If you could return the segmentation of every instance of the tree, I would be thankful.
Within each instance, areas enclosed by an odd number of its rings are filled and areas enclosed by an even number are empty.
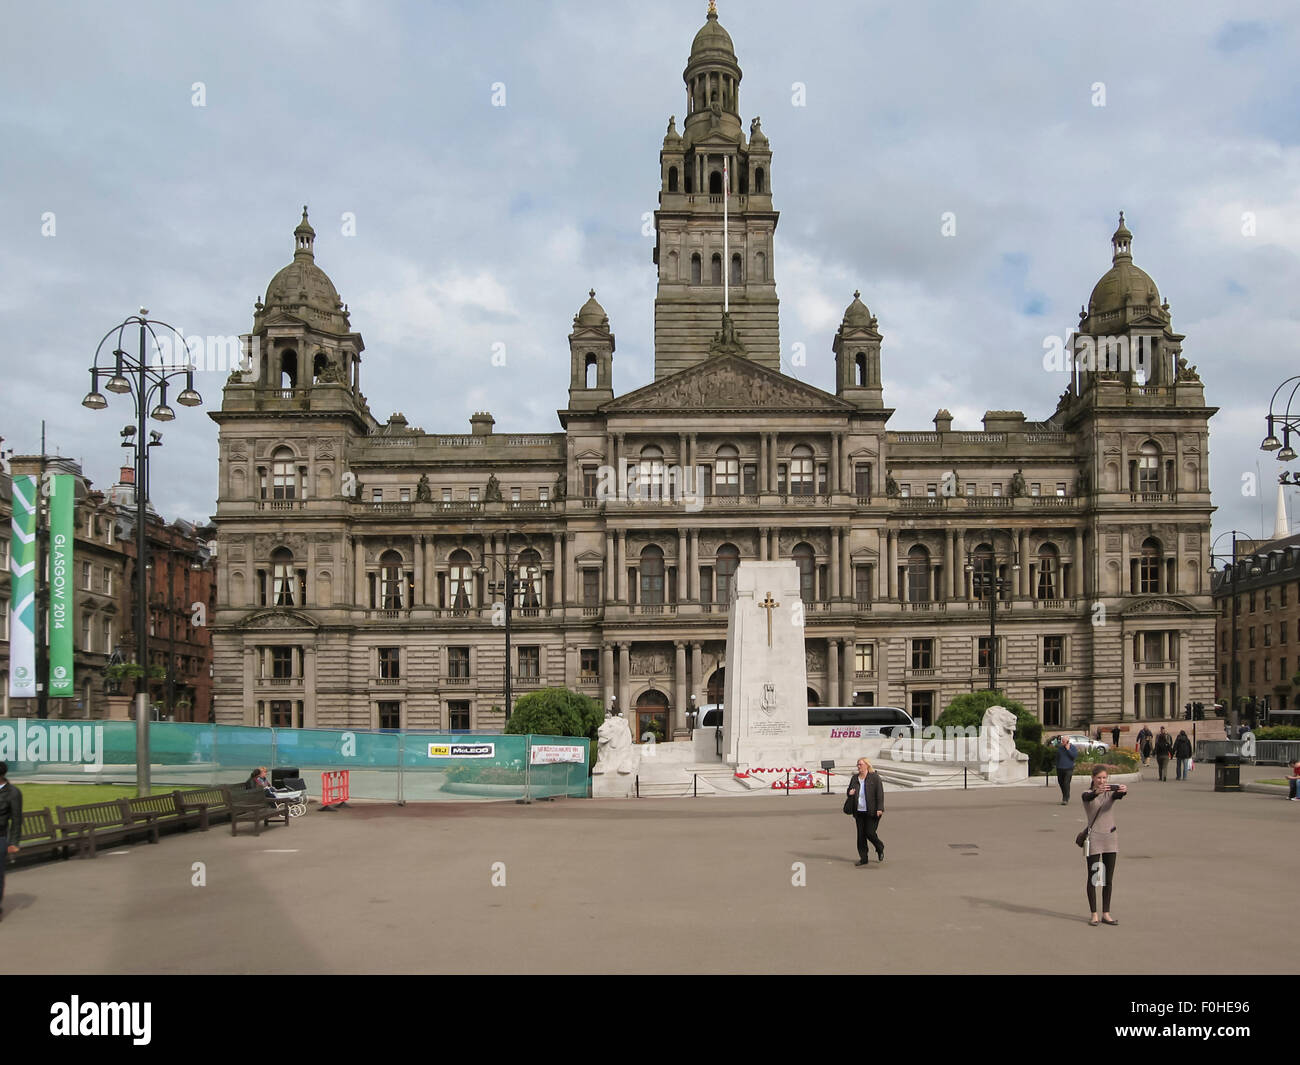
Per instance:
[[[1029,757],[1031,773],[1040,770],[1048,763],[1049,753],[1042,743],[1043,724],[1022,703],[1008,698],[1000,692],[984,690],[961,695],[952,700],[935,722],[939,727],[960,727],[979,726],[987,709],[992,706],[1002,706],[1014,713],[1018,719],[1014,737],[1017,749]]]
[[[505,730],[507,734],[561,735],[594,739],[604,717],[603,709],[595,700],[585,695],[562,688],[543,688],[525,695],[518,699]]]

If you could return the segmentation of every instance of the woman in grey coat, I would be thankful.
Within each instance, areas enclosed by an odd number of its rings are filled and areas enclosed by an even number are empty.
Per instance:
[[[1089,830],[1084,852],[1088,870],[1087,893],[1091,916],[1090,925],[1095,927],[1100,923],[1117,926],[1118,921],[1112,917],[1110,910],[1114,873],[1118,854],[1117,833],[1113,810],[1114,803],[1127,794],[1126,785],[1109,785],[1107,768],[1099,765],[1093,768],[1091,787],[1081,796],[1089,826]],[[1097,886],[1102,887],[1102,904],[1099,916],[1096,893]]]

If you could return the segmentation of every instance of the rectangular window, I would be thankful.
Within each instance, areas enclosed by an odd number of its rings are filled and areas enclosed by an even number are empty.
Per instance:
[[[518,651],[518,676],[522,679],[538,679],[540,675],[540,648],[536,646],[519,646]]]
[[[269,702],[270,714],[270,727],[284,727],[289,728],[294,727],[293,712],[293,703],[288,700],[274,700]]]
[[[858,673],[872,673],[875,669],[875,644],[857,644],[855,650],[855,668]]]
[[[1256,645],[1256,639],[1255,635],[1256,631],[1255,626],[1248,627],[1248,649],[1254,649]]]
[[[911,692],[911,715],[921,728],[933,724],[934,712],[934,699],[935,693],[931,691]]]
[[[113,650],[113,623],[111,619],[105,618],[102,622],[103,653],[107,654],[111,654]]]
[[[469,730],[470,726],[470,705],[468,701],[449,701],[448,706],[449,728],[453,730]]]
[[[600,651],[596,648],[585,648],[580,650],[580,678],[588,680],[598,680],[600,669],[599,665]]]
[[[401,502],[410,502],[411,500],[410,488],[401,488],[400,491],[399,498]]]
[[[937,484],[933,483],[928,483],[926,489],[926,498],[937,498]]]
[[[92,565],[88,562],[81,563],[82,585],[83,589],[88,590],[92,590]]]
[[[745,464],[742,469],[743,492],[747,495],[754,495],[758,493],[758,485],[757,464]]]
[[[900,498],[910,498],[910,484],[901,484],[899,487]]]
[[[113,590],[113,573],[110,568],[104,567],[102,572],[103,584],[103,589],[106,595],[111,595]]]
[[[1001,497],[1002,493],[1002,487],[1001,483],[993,483],[991,486],[992,496],[997,497]]]
[[[1271,659],[1267,658],[1263,660],[1263,670],[1264,674],[1263,679],[1266,682],[1271,682],[1272,678],[1271,663]]]
[[[1256,610],[1256,592],[1253,591],[1249,593],[1249,612],[1253,614]]]
[[[966,496],[969,498],[975,498],[977,486],[974,482],[967,482],[965,489]]]
[[[81,620],[81,646],[84,651],[89,651],[93,650],[91,643],[91,620],[89,614],[83,614]]]
[[[550,487],[539,487],[538,492],[538,499],[542,502],[548,502],[550,499]]]
[[[479,502],[480,491],[477,487],[469,488],[468,497],[470,502]]]
[[[933,639],[912,639],[911,657],[913,669],[933,669]]]
[[[990,668],[992,658],[995,658],[997,663],[1001,662],[1000,649],[1000,638],[995,645],[994,638],[985,636],[978,638],[977,656],[978,668],[985,671]]]
[[[378,652],[378,675],[381,679],[396,680],[401,678],[400,663],[400,647],[379,647]]]
[[[1030,493],[1031,497],[1037,497],[1041,496],[1041,484],[1036,482],[1030,484]]]
[[[452,489],[448,488],[442,488],[442,503],[451,503],[453,499]]]
[[[856,599],[858,603],[864,604],[872,602],[873,596],[873,570],[867,566],[858,566],[855,571]]]
[[[592,568],[582,570],[582,602],[584,606],[598,606],[600,602],[600,570]]]
[[[397,701],[380,701],[378,707],[379,729],[397,730],[401,728],[401,703]]]
[[[824,463],[818,463],[816,466],[816,471],[817,495],[825,495],[828,493],[828,466]]]
[[[1056,497],[1066,497],[1066,484],[1062,482],[1058,482],[1056,485]]]
[[[1059,687],[1043,688],[1043,721],[1044,727],[1053,728],[1063,727],[1065,723],[1065,689]]]
[[[1256,680],[1256,664],[1255,660],[1251,660],[1248,665],[1248,682],[1253,684]]]
[[[511,494],[510,498],[511,502],[521,502],[521,487],[511,487]]]
[[[1272,645],[1272,627],[1270,623],[1263,626],[1263,647],[1269,647]]]
[[[270,656],[271,662],[271,677],[277,679],[288,679],[294,677],[294,647],[272,647]]]
[[[1288,644],[1288,623],[1285,619],[1279,622],[1279,644],[1284,645]]]
[[[788,474],[788,468],[786,464],[780,463],[777,468],[777,488],[778,494],[787,494]]]
[[[372,488],[372,503],[381,503],[383,500],[383,488]]]
[[[470,678],[470,647],[448,647],[448,657],[449,677],[456,678]]]
[[[597,488],[598,480],[596,467],[584,467],[582,471],[582,492],[583,498],[590,499],[595,499],[597,495]]]
[[[855,485],[855,493],[857,497],[869,500],[872,494],[871,477],[871,464],[857,464],[854,469]]]
[[[1064,662],[1063,654],[1064,650],[1064,637],[1060,635],[1049,635],[1043,637],[1043,664],[1050,666],[1061,666]]]

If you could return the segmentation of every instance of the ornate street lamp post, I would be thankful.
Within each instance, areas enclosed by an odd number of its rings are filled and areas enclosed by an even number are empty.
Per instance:
[[[122,430],[123,447],[133,448],[135,461],[136,557],[135,625],[137,641],[137,664],[143,672],[135,695],[137,792],[142,797],[151,793],[149,744],[148,655],[148,595],[147,574],[148,556],[146,517],[149,448],[162,445],[161,434],[153,430],[146,444],[146,416],[163,423],[175,419],[175,412],[167,403],[168,382],[185,374],[185,386],[175,399],[182,406],[199,406],[203,400],[193,386],[193,370],[183,334],[165,322],[149,319],[146,307],[138,312],[107,332],[98,345],[90,372],[92,387],[83,400],[83,406],[93,410],[107,409],[107,399],[99,391],[100,376],[108,378],[104,387],[110,392],[132,396],[137,424]],[[184,363],[166,361],[162,357],[163,346],[159,342],[159,332],[186,354]],[[138,328],[138,354],[133,356],[124,349],[124,333],[133,326]],[[152,339],[154,355],[151,360],[147,338]],[[112,337],[113,346],[105,350]]]
[[[994,552],[981,552],[977,550],[968,552],[965,572],[971,577],[972,593],[977,598],[987,595],[989,604],[990,626],[990,644],[988,657],[989,677],[988,691],[997,691],[996,603],[1003,592],[1013,591],[1020,569],[1018,555],[1011,556],[1011,577],[997,577],[1003,557]]]
[[[508,724],[513,708],[512,694],[511,640],[512,636],[511,624],[513,603],[519,584],[511,549],[511,536],[508,530],[505,536],[505,561],[504,566],[499,559],[490,559],[493,565],[504,569],[504,578],[500,580],[490,580],[485,583],[490,594],[500,589],[504,594],[505,671],[504,676],[505,718]],[[537,570],[535,567],[530,567],[527,577],[530,582],[536,579]],[[486,564],[477,568],[480,574],[485,575],[489,572]]]
[[[1211,544],[1209,572],[1215,574],[1215,558],[1228,558],[1223,567],[1223,580],[1231,587],[1232,605],[1232,621],[1230,639],[1231,650],[1229,688],[1229,718],[1232,739],[1237,739],[1239,724],[1239,714],[1237,697],[1238,675],[1239,671],[1238,660],[1239,641],[1238,637],[1239,599],[1237,587],[1240,577],[1237,561],[1237,541],[1239,536],[1244,539],[1250,539],[1246,533],[1233,529],[1219,534]],[[1231,554],[1216,553],[1213,548],[1223,537],[1231,535]],[[1252,557],[1247,576],[1258,576],[1262,571]]]

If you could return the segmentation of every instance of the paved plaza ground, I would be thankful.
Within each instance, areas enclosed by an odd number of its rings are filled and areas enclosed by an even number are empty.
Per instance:
[[[1072,837],[1084,825],[1076,780],[1073,804],[1062,808],[1056,787],[889,793],[881,830],[888,862],[857,869],[852,820],[840,812],[841,799],[818,794],[694,800],[563,800],[551,803],[364,805],[233,838],[225,826],[112,849],[93,861],[46,862],[10,870],[0,937],[8,972],[149,973],[621,972],[692,973],[829,972],[855,959],[875,972],[1082,972],[1098,964],[1111,973],[1277,973],[1297,970],[1300,926],[1292,914],[1300,870],[1300,804],[1258,794],[1214,794],[1211,767],[1202,767],[1190,782],[1157,783],[1150,768],[1117,810],[1121,844],[1113,908],[1119,928],[1087,925],[1083,858]],[[206,887],[192,886],[194,862],[206,863]],[[793,886],[795,862],[804,864],[807,886]],[[493,886],[494,863],[504,863],[505,886]],[[1256,777],[1285,775],[1263,767],[1246,771]]]

